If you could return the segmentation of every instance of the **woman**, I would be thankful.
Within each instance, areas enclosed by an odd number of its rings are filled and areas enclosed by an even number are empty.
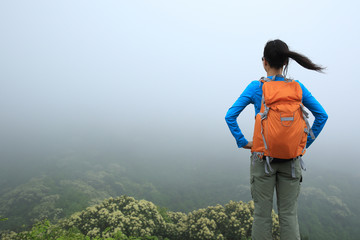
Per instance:
[[[273,203],[273,196],[274,188],[276,188],[277,199],[277,203],[280,225],[280,239],[285,240],[300,239],[299,227],[297,217],[297,200],[300,189],[302,161],[300,157],[289,159],[281,159],[277,158],[271,159],[271,165],[261,157],[256,156],[253,152],[251,157],[252,161],[250,172],[251,178],[251,191],[255,206],[254,215],[254,220],[252,230],[252,240],[272,239],[272,220],[271,215]],[[324,68],[313,63],[306,57],[296,52],[290,51],[286,43],[277,39],[278,40],[268,41],[265,46],[262,60],[263,66],[267,74],[267,81],[288,81],[281,74],[286,75],[289,59],[289,57],[305,68],[321,72]],[[225,118],[230,130],[236,141],[239,148],[251,149],[253,145],[253,141],[248,141],[241,132],[236,120],[238,116],[247,105],[254,104],[255,110],[255,115],[259,114],[262,103],[263,88],[264,81],[253,81],[247,87],[238,99],[228,111]],[[311,128],[313,136],[317,137],[323,128],[328,117],[322,106],[300,82],[296,81],[300,85],[302,92],[302,104],[314,114],[315,120]],[[307,149],[311,145],[314,139],[308,134],[306,144]]]

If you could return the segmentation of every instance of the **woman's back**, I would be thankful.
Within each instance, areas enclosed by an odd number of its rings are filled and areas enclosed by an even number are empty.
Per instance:
[[[287,73],[289,58],[291,58],[305,68],[321,72],[323,68],[313,63],[306,57],[298,53],[289,50],[288,46],[281,39],[267,42],[264,50],[263,65],[268,77],[262,81],[252,81],[228,111],[225,118],[230,130],[236,141],[238,148],[252,149],[250,171],[251,193],[254,200],[255,209],[252,231],[252,240],[259,240],[272,239],[272,220],[271,216],[274,188],[276,188],[280,227],[280,238],[285,240],[292,239],[300,239],[299,229],[297,217],[297,199],[299,194],[302,177],[301,169],[303,168],[302,156],[305,149],[309,147],[322,130],[328,117],[322,106],[299,81],[288,81],[282,75]],[[248,104],[254,104],[256,120],[253,141],[248,141],[243,134],[236,121],[237,117]],[[312,127],[306,122],[306,112],[304,106],[316,117]],[[287,159],[275,157],[272,148],[276,150],[278,155]],[[288,146],[297,146],[294,151]],[[314,136],[308,135],[312,131]],[[292,85],[284,84],[288,82]],[[283,93],[282,88],[286,89]]]

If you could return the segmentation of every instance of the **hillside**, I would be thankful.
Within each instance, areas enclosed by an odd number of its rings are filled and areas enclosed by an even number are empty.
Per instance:
[[[91,206],[80,212],[75,213],[68,218],[62,220],[55,225],[51,225],[48,221],[44,221],[35,225],[31,230],[18,233],[12,232],[3,234],[2,240],[15,239],[23,240],[28,239],[86,239],[86,237],[93,239],[128,239],[128,236],[138,239],[165,239],[180,240],[187,239],[191,240],[200,239],[249,239],[251,234],[251,227],[254,206],[252,202],[247,203],[231,201],[224,206],[220,205],[208,207],[204,209],[195,210],[188,214],[177,212],[173,212],[157,207],[151,202],[144,200],[136,200],[132,197],[123,196],[115,198],[110,198],[105,200],[99,204]],[[279,228],[277,215],[273,212],[273,235],[274,239],[279,239]]]
[[[171,211],[187,213],[219,204],[224,205],[230,201],[250,201],[250,197],[248,177],[248,168],[240,165],[229,166],[221,165],[216,168],[207,163],[199,162],[195,164],[175,163],[170,164],[151,162],[100,161],[96,157],[91,161],[90,156],[69,156],[48,162],[28,165],[23,164],[20,168],[11,167],[10,163],[0,170],[0,218],[9,218],[0,222],[0,231],[13,231],[18,232],[29,230],[33,225],[46,219],[55,225],[60,219],[69,218],[73,213],[83,211],[86,207],[100,204],[104,199],[115,198],[122,195],[132,196],[136,199],[144,199],[152,202],[158,206],[165,207]],[[339,171],[313,168],[304,174],[304,180],[299,198],[299,222],[302,235],[317,240],[327,239],[355,240],[359,234],[360,215],[358,207],[360,203],[360,190],[357,186],[359,177],[344,174]]]

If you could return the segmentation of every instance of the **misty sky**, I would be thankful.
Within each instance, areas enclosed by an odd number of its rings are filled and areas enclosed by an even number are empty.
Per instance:
[[[316,63],[327,67],[326,75],[303,69],[294,62],[290,63],[288,76],[300,80],[321,103],[329,115],[329,120],[322,133],[310,148],[305,159],[309,162],[354,165],[360,166],[357,160],[359,109],[357,105],[360,85],[357,75],[360,54],[359,1],[290,1],[192,1],[188,0],[168,1],[164,0],[128,1],[37,1],[1,0],[0,5],[0,140],[2,154],[11,152],[74,151],[81,147],[98,148],[109,146],[130,152],[140,158],[165,158],[169,160],[179,155],[186,159],[217,161],[222,164],[238,161],[248,161],[249,151],[238,149],[224,119],[226,112],[249,83],[265,75],[261,61],[264,44],[269,40],[278,38],[286,42],[291,49],[304,54]],[[247,139],[252,139],[254,116],[253,106],[249,106],[237,120]]]

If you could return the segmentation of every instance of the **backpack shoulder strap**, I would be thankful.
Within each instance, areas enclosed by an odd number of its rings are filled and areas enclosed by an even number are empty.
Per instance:
[[[261,77],[259,80],[259,86],[260,88],[262,83],[273,81],[272,80],[266,77]]]
[[[309,115],[307,111],[306,112],[305,108],[303,104],[300,104],[300,107],[303,114],[303,117],[305,121],[307,128],[305,129],[305,133],[306,131],[311,137],[313,141],[315,138],[315,136],[310,126],[308,119]]]
[[[261,82],[269,82],[273,80],[266,77],[262,77],[258,80]]]

